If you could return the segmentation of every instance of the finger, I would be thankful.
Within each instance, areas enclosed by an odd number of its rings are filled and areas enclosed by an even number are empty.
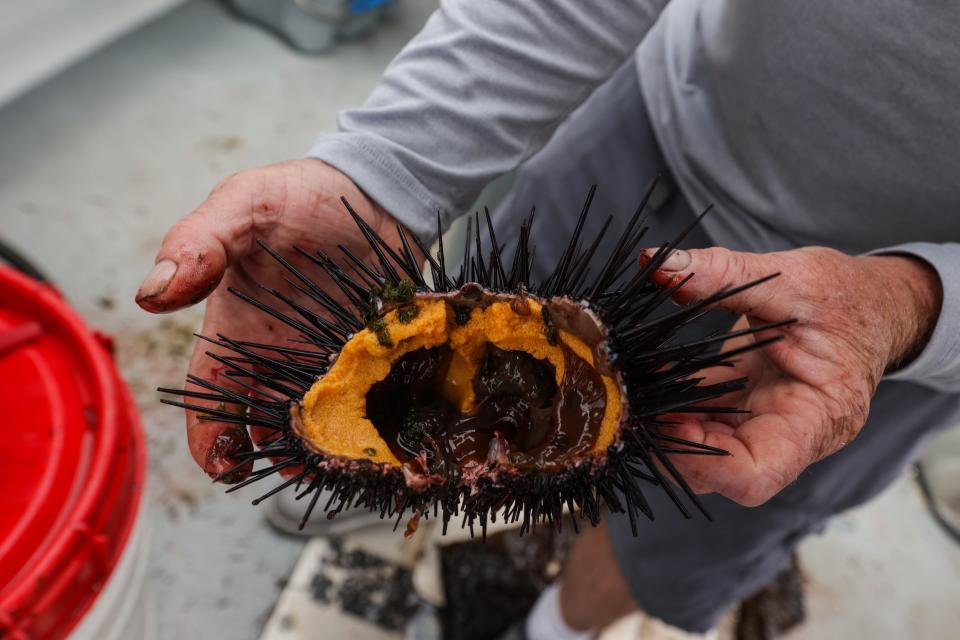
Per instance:
[[[801,433],[785,416],[771,413],[753,417],[735,430],[722,423],[689,420],[670,428],[669,435],[725,450],[729,456],[671,455],[671,461],[694,491],[698,493],[716,492],[744,506],[760,506],[797,478],[804,468],[816,460],[810,456],[810,448],[803,444]]]
[[[243,454],[250,453],[252,449],[250,436],[243,425],[227,425],[222,423],[198,419],[197,412],[187,410],[188,438],[192,457],[210,478],[228,484],[233,484],[245,480],[252,472],[253,462],[244,462]]]
[[[136,295],[136,302],[145,310],[156,313],[170,312],[196,303],[207,297],[218,285],[227,267],[246,257],[254,246],[254,228],[276,218],[283,201],[282,181],[267,180],[269,169],[260,169],[235,175],[221,183],[198,208],[174,225],[164,238],[153,268],[141,285]]]
[[[714,386],[721,395],[692,403],[700,410],[694,415],[675,411],[668,414],[661,414],[657,418],[672,421],[695,418],[701,420],[709,420],[735,426],[742,424],[750,415],[741,411],[748,408],[748,396],[757,386],[762,378],[766,367],[765,360],[756,353],[735,354],[725,365],[712,366],[693,373],[689,378],[698,380],[697,387],[703,391]],[[741,335],[724,341],[720,353],[729,353],[747,346],[756,340],[753,335]],[[749,327],[746,317],[741,317],[730,331],[741,331]],[[716,408],[716,412],[706,412],[707,408]]]
[[[191,453],[198,464],[213,478],[230,470],[227,482],[240,482],[250,475],[253,464],[246,464],[235,468],[258,443],[268,444],[277,435],[274,430],[258,427],[256,419],[251,426],[203,418],[189,409],[186,414],[187,436]],[[201,334],[213,338],[223,335],[235,340],[244,341],[283,343],[297,335],[293,330],[282,330],[264,322],[263,313],[254,307],[240,302],[232,296],[218,293],[208,301]],[[203,339],[196,344],[191,358],[189,370],[192,377],[222,387],[239,400],[225,408],[233,414],[241,414],[250,395],[272,401],[280,400],[277,394],[251,378],[232,375],[238,371],[222,362],[222,358],[239,355],[228,348]],[[217,401],[192,398],[191,404],[217,409]],[[252,416],[266,417],[253,410]],[[257,366],[253,366],[260,373],[268,373]],[[245,371],[248,365],[240,365]]]
[[[252,464],[237,466],[254,447],[247,425],[210,419],[193,410],[186,410],[187,439],[192,456],[199,466],[213,478],[232,483],[244,480],[252,470]],[[252,380],[229,375],[232,369],[217,359],[237,355],[228,349],[207,340],[200,340],[195,344],[189,367],[191,377],[220,387],[240,398],[247,398],[250,394],[265,392]],[[247,339],[255,328],[262,326],[262,320],[255,309],[237,303],[231,296],[217,294],[208,301],[201,334],[213,338],[224,334],[236,339]],[[240,413],[244,408],[242,402],[232,403],[225,407],[219,407],[217,401],[194,397],[189,404]],[[254,438],[262,439],[263,435],[255,432]],[[188,390],[198,386],[187,383]],[[220,477],[228,471],[229,477]]]
[[[705,406],[732,406],[742,398],[759,377],[759,369],[762,365],[755,355],[748,352],[733,356],[725,365],[709,367],[696,373],[694,377],[701,378],[700,386],[719,385],[740,379],[746,378],[744,389],[730,393],[713,400],[701,403]],[[755,342],[755,336],[751,334],[742,334],[725,340],[720,349],[721,354],[742,350]],[[729,329],[729,333],[738,333],[750,328],[750,324],[745,316],[741,316],[733,326]]]
[[[711,367],[696,373],[694,377],[701,378],[699,386],[723,385],[738,380],[743,380],[742,387],[718,397],[697,403],[699,407],[731,408],[744,410],[748,408],[748,398],[763,378],[767,366],[767,360],[754,351],[733,356],[728,365]],[[702,413],[697,418],[738,426],[749,418],[749,414],[729,412]],[[728,339],[722,344],[721,353],[728,353],[745,348],[757,341],[757,335],[747,334]],[[741,317],[729,331],[736,332],[749,328],[750,324],[745,315]]]
[[[728,385],[736,380],[739,387],[718,396],[695,402],[691,405],[699,410],[695,413],[685,413],[678,411],[658,415],[657,420],[681,421],[693,419],[714,421],[736,426],[742,423],[751,416],[745,412],[750,393],[757,385],[757,378],[740,367],[735,365],[730,367],[713,367],[697,373],[694,377],[701,378],[697,388],[704,388],[714,385]]]
[[[246,425],[217,421],[204,416],[202,411],[186,409],[186,424],[188,444],[192,456],[198,465],[212,478],[228,483],[240,482],[248,477],[253,467],[252,463],[243,465],[244,454],[250,453],[254,447]],[[190,364],[190,373],[201,379],[241,394],[249,393],[235,379],[227,375],[225,366],[209,356],[207,352],[219,352],[221,356],[228,354],[203,340],[195,345]],[[190,404],[213,409],[239,412],[240,405],[224,406],[216,401],[199,398],[190,398]],[[188,382],[186,388],[190,390],[198,386]]]
[[[255,446],[261,449],[269,446],[281,438],[282,433],[256,426],[249,426],[249,432],[252,440]],[[303,464],[294,464],[289,466],[285,466],[277,472],[279,477],[286,480],[300,475],[307,467]],[[290,464],[288,456],[268,456],[269,464],[276,465],[282,463]],[[244,477],[246,477],[252,469],[252,466],[250,470],[245,470]]]
[[[244,463],[247,459],[246,455],[256,448],[268,447],[282,436],[275,430],[254,424],[247,425],[215,420],[201,410],[186,409],[186,425],[189,448],[195,461],[212,478],[230,485],[245,480],[253,470],[253,462]],[[194,348],[189,369],[192,376],[231,391],[242,397],[259,396],[271,396],[270,392],[254,381],[246,378],[242,379],[229,374],[229,368],[212,356],[228,357],[236,354],[214,343],[201,340]],[[200,398],[189,398],[190,405],[213,409],[225,410],[240,416],[247,406],[240,402],[223,404],[217,401]],[[203,335],[218,335],[220,322],[207,320],[204,324]],[[304,470],[302,465],[285,466],[280,472],[281,477],[292,477]],[[285,462],[287,458],[268,456],[269,461],[273,464]],[[215,306],[220,303],[220,299],[212,299],[210,305]],[[188,381],[188,390],[199,386]],[[242,311],[238,319],[245,319]],[[206,317],[222,315],[214,313]]]
[[[709,297],[722,290],[742,285],[776,274],[780,271],[779,254],[760,254],[736,252],[721,248],[689,250],[674,250],[652,276],[656,283],[667,287],[692,274],[696,274],[674,295],[677,301],[684,304]],[[783,320],[790,316],[791,300],[776,283],[765,282],[720,300],[715,306],[734,313],[770,320]]]
[[[697,457],[697,447],[690,444],[703,444],[703,431],[719,431],[731,434],[736,428],[700,415],[694,416],[686,414],[663,414],[650,424],[650,430],[654,439],[662,450],[671,450],[685,449],[692,452],[685,454],[671,454],[667,451],[663,452],[670,457],[674,470],[680,471],[679,467],[683,467],[682,459],[688,456]],[[680,479],[696,494],[711,493],[712,489],[681,471],[681,478],[676,477],[672,471],[656,456],[652,456],[650,462],[660,471],[658,475],[678,485]],[[714,453],[711,458],[719,457]]]

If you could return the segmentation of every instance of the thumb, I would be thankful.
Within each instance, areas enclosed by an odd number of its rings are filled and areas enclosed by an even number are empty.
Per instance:
[[[165,313],[198,303],[216,289],[227,267],[246,257],[253,247],[253,224],[256,216],[269,217],[277,208],[262,174],[249,172],[230,177],[221,183],[200,206],[173,226],[164,238],[153,267],[136,293],[136,303],[148,312]]]
[[[734,290],[753,282],[767,279],[778,274],[780,270],[778,254],[759,254],[733,251],[723,248],[674,250],[652,275],[653,282],[662,286],[672,286],[689,277],[674,295],[675,300],[683,304],[708,298],[725,290]],[[779,320],[789,316],[791,307],[790,296],[783,295],[783,288],[771,283],[762,282],[719,300],[715,307],[740,315],[745,315],[766,320]],[[652,257],[653,252],[648,250],[647,257]]]

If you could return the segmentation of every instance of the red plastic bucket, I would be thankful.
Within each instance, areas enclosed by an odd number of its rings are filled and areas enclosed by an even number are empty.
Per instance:
[[[108,339],[91,331],[53,288],[0,265],[0,405],[3,415],[0,425],[0,557],[0,638],[7,640],[36,640],[67,637],[96,608],[118,565],[130,564],[124,557],[134,536],[142,499],[146,466],[142,426],[131,396],[115,369]]]

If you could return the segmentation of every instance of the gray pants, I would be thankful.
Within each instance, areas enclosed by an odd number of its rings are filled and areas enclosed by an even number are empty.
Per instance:
[[[772,580],[803,536],[821,530],[829,517],[869,500],[892,482],[915,455],[925,436],[955,421],[960,410],[960,396],[939,393],[911,383],[882,382],[874,398],[868,422],[856,440],[836,454],[808,468],[799,479],[763,506],[747,509],[717,495],[704,496],[704,502],[714,519],[712,523],[698,516],[686,521],[656,487],[648,492],[657,521],[640,523],[640,536],[633,537],[626,517],[609,517],[610,545],[638,606],[647,613],[688,631],[709,630],[726,609]],[[499,238],[509,238],[531,206],[536,204],[538,220],[533,233],[540,274],[554,264],[570,234],[590,184],[600,184],[590,225],[595,229],[610,214],[617,216],[610,237],[613,242],[654,176],[669,173],[647,119],[635,68],[631,61],[574,114],[544,149],[524,166],[510,195],[494,215]],[[653,248],[676,235],[695,215],[680,193],[659,204],[648,238]],[[713,245],[702,230],[688,239],[686,247]],[[729,323],[730,319],[717,314],[706,325]]]

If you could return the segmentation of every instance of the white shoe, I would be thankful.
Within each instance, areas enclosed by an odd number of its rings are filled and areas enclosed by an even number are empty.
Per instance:
[[[717,630],[712,630],[705,633],[692,633],[672,626],[658,619],[641,612],[636,612],[621,619],[606,629],[598,636],[598,640],[718,640],[719,634]]]
[[[306,496],[300,500],[295,500],[295,491],[286,491],[272,497],[264,503],[265,517],[273,527],[285,533],[304,537],[325,536],[341,536],[360,529],[377,526],[394,527],[394,520],[382,520],[378,513],[360,509],[347,509],[339,513],[333,518],[328,518],[322,508],[329,496],[329,492],[322,492],[316,507],[301,530],[300,522],[312,496]]]
[[[960,542],[960,458],[936,457],[930,456],[918,463],[915,469],[917,481],[934,518],[946,532]]]

